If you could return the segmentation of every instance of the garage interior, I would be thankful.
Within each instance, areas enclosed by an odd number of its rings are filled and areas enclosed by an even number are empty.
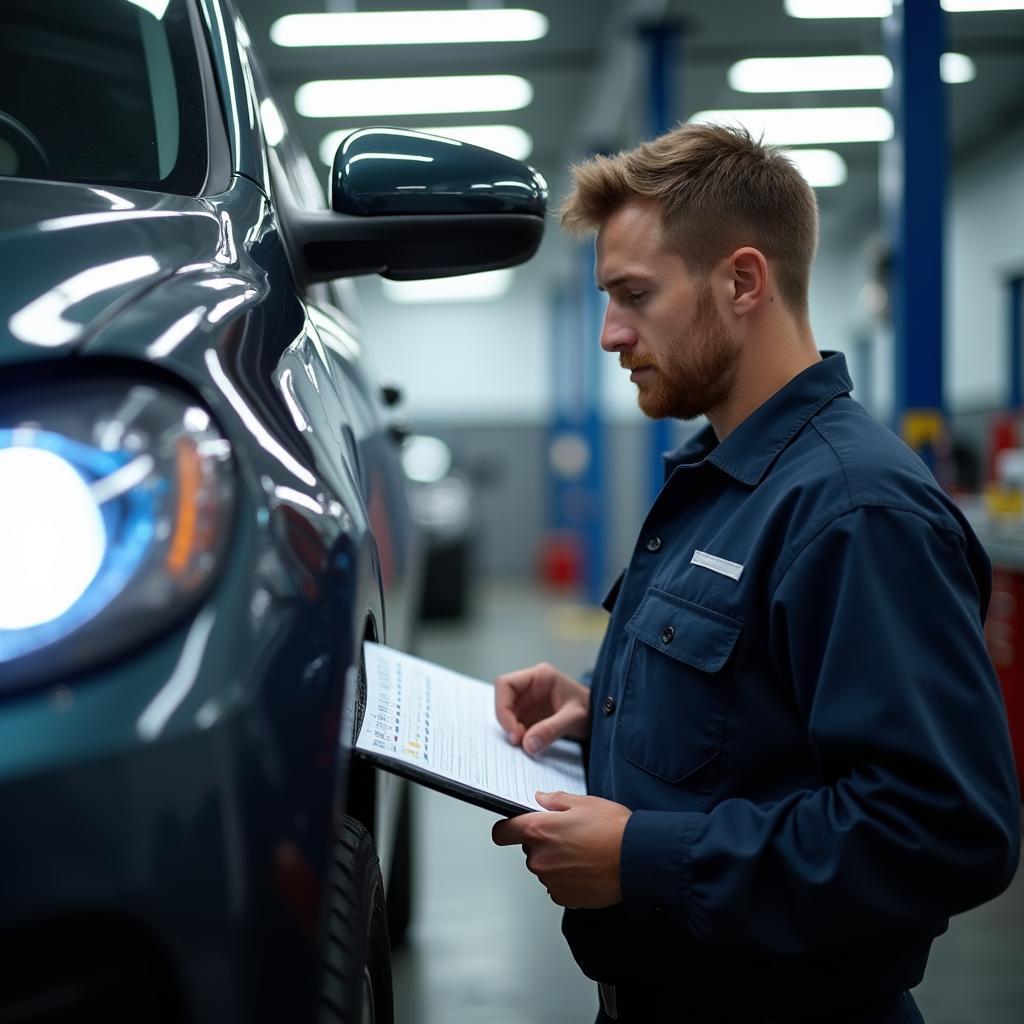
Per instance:
[[[600,314],[589,250],[563,236],[551,222],[538,258],[510,274],[493,297],[447,301],[437,285],[413,295],[377,278],[358,282],[371,366],[402,390],[401,417],[413,433],[443,440],[451,461],[449,502],[460,509],[440,574],[449,584],[419,633],[416,654],[483,679],[542,658],[578,672],[592,662],[606,618],[593,606],[628,555],[654,486],[650,467],[657,454],[692,428],[650,428],[636,409],[632,388],[593,343]],[[547,20],[547,32],[533,41],[452,45],[283,46],[272,43],[277,19],[298,9],[284,0],[241,0],[243,13],[299,134],[325,176],[334,146],[347,130],[378,123],[414,128],[503,125],[512,129],[504,140],[546,176],[554,207],[568,188],[567,166],[595,151],[617,151],[697,112],[755,108],[884,107],[881,88],[753,93],[735,88],[740,60],[885,53],[880,17],[795,17],[816,6],[775,0],[593,0],[587,4],[545,0],[529,5]],[[945,365],[941,394],[930,397],[948,419],[955,446],[958,490],[984,520],[984,492],[1021,483],[996,480],[992,459],[996,423],[1016,420],[1020,406],[1020,279],[1024,268],[1024,10],[966,11],[948,3],[943,13],[948,49],[969,59],[945,84],[948,133],[945,146],[945,251],[944,341],[926,340],[923,359]],[[410,937],[395,959],[397,1018],[405,1024],[589,1020],[597,1005],[595,988],[577,972],[558,932],[559,915],[516,853],[491,846],[489,813],[417,788],[415,911]],[[895,366],[923,358],[921,352],[900,356],[892,327],[891,260],[880,177],[885,138],[826,143],[841,169],[818,186],[822,238],[812,280],[811,317],[820,349],[846,352],[858,398],[877,418],[896,426],[904,400],[894,385]],[[914,994],[931,1024],[1012,1024],[1024,1005],[1024,883],[1019,876],[1006,895],[955,920],[934,949],[926,980]],[[317,118],[295,115],[296,92],[308,79],[498,74],[523,76],[532,86],[533,102],[505,112]],[[1004,581],[1024,567],[1024,522],[1011,516],[998,523],[997,547]],[[344,12],[393,10],[391,2],[329,2],[301,8]],[[500,8],[511,4],[469,2],[469,9]]]
[[[35,456],[71,489],[43,496],[99,551],[77,592],[49,616],[20,618],[15,585],[0,624],[0,686],[0,792],[12,822],[0,908],[0,1022],[182,1022],[191,997],[197,1021],[287,1020],[289,1003],[372,1020],[386,912],[381,893],[401,871],[374,858],[373,836],[403,843],[380,797],[409,792],[410,922],[391,950],[396,1024],[590,1024],[601,1004],[561,935],[561,910],[524,865],[524,849],[492,843],[496,813],[389,776],[352,753],[350,702],[362,716],[368,687],[361,642],[405,635],[406,652],[482,681],[544,660],[586,679],[610,620],[602,600],[626,564],[663,481],[662,456],[708,423],[646,419],[616,355],[598,346],[608,298],[595,285],[595,242],[559,230],[573,163],[633,147],[682,123],[737,122],[784,151],[816,190],[821,237],[811,279],[810,320],[819,350],[844,354],[859,403],[916,451],[980,537],[994,573],[984,639],[1006,709],[1017,776],[1024,786],[1024,0],[187,0],[125,0],[144,33],[134,64],[159,73],[140,104],[157,138],[138,145],[160,174],[106,178],[114,145],[65,104],[56,131],[90,138],[101,171],[52,173],[87,144],[46,145],[0,105],[0,240],[28,255],[6,272],[0,453],[21,497],[47,490],[9,457]],[[399,210],[397,186],[377,210],[309,210],[310,182],[281,182],[300,142],[327,197],[343,194],[341,149],[356,131],[384,126],[414,147],[357,154],[371,163],[445,161],[416,131],[498,150],[528,196],[516,210],[543,239],[534,258],[471,275],[400,281],[365,273],[376,231]],[[1024,868],[1001,895],[950,920],[913,995],[927,1024],[1020,1024],[1024,1019]],[[104,63],[119,37],[82,7],[66,2],[73,43],[58,93]],[[168,10],[176,42],[204,40],[181,111],[184,179],[163,176],[166,152],[178,150],[179,100],[161,21]],[[133,567],[101,594],[121,618],[107,620],[81,602],[109,565],[107,538],[131,529]],[[335,259],[369,222],[357,278],[334,278],[313,263],[318,217]],[[22,501],[20,521],[0,518],[0,579],[16,559],[34,509]],[[16,0],[24,38],[46,51],[31,0]],[[453,196],[474,217],[472,186],[431,184],[430,198]],[[43,93],[23,70],[7,107]],[[436,27],[439,10],[472,15],[473,29]],[[30,68],[36,59],[13,30],[8,46]],[[407,218],[418,231],[442,208],[424,207]],[[450,271],[435,237],[425,266]],[[92,1017],[73,1008],[103,1005],[129,1014]],[[95,255],[62,240],[100,237]],[[270,80],[245,65],[250,43]],[[394,230],[389,253],[417,247]],[[188,118],[205,103],[224,118]],[[148,572],[143,598],[127,587]],[[213,24],[231,6],[242,20]]]

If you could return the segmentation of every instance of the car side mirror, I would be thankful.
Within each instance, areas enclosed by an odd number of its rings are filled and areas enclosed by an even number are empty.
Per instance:
[[[282,211],[298,275],[305,283],[372,272],[397,280],[445,277],[517,265],[534,255],[543,233],[548,188],[540,174],[522,162],[477,146],[405,129],[369,128],[354,131],[341,142],[334,160],[331,177],[331,212],[299,210],[290,206]]]
[[[544,216],[547,192],[543,178],[529,166],[508,156],[459,141],[399,128],[369,128],[355,131],[343,139],[336,152],[331,173],[331,206],[336,212],[363,216],[415,214],[425,215],[498,213]]]

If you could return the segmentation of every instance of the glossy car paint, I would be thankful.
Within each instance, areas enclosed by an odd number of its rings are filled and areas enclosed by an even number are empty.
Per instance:
[[[396,215],[425,212],[478,214],[496,212],[545,216],[547,185],[537,172],[504,155],[457,141],[394,128],[362,128],[347,136],[337,150],[332,170],[334,208],[338,213]]]
[[[195,392],[232,445],[237,479],[231,541],[214,585],[171,629],[103,664],[86,665],[75,678],[45,678],[0,702],[0,816],[9,826],[0,875],[0,933],[7,949],[25,949],[18,936],[25,928],[105,920],[137,927],[184,996],[187,1019],[214,1022],[310,1019],[318,982],[318,926],[335,797],[347,791],[347,713],[365,632],[398,644],[406,642],[416,553],[393,449],[376,397],[355,361],[358,343],[345,317],[309,306],[297,292],[272,202],[271,178],[259,124],[256,74],[242,24],[221,0],[200,0],[222,106],[207,115],[221,120],[229,141],[230,172],[222,190],[195,200],[126,189],[5,179],[0,184],[0,257],[7,281],[0,295],[0,388],[43,389],[53,378],[122,375],[128,380],[168,381]],[[97,287],[70,303],[68,285],[89,270]]]

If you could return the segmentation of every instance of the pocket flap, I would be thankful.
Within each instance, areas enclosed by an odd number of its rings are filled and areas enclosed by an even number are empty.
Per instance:
[[[704,672],[717,672],[725,665],[735,645],[742,628],[741,622],[712,609],[691,602],[651,586],[633,616],[626,625],[627,632],[664,654]]]

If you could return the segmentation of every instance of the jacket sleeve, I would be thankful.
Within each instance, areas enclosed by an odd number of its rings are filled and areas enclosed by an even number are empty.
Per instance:
[[[981,608],[988,598],[971,569],[966,538],[957,526],[938,527],[913,511],[861,507],[836,518],[799,551],[775,587],[768,610],[771,659],[783,685],[791,685],[819,769],[820,785],[766,806],[728,798],[706,813],[634,812],[623,843],[622,879],[625,910],[630,917],[687,929],[699,940],[782,954],[802,954],[876,935],[933,924],[999,894],[1012,877],[1020,853],[1020,802],[1001,693],[984,644]]]

